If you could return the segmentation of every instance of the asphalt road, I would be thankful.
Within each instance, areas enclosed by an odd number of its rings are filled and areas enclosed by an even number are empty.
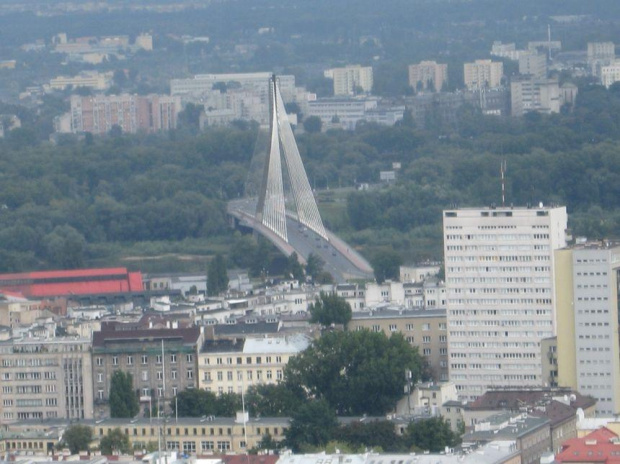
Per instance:
[[[312,253],[322,258],[325,263],[324,270],[331,273],[336,282],[344,282],[349,279],[372,278],[369,267],[365,261],[345,244],[335,246],[335,242],[327,241],[313,231],[302,225],[292,217],[287,216],[287,232],[289,245],[293,247],[299,256],[305,259]],[[239,210],[253,216],[255,212],[256,203],[255,199],[232,200],[229,204],[229,211]]]

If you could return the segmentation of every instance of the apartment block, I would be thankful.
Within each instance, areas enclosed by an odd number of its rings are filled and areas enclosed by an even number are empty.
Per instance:
[[[106,134],[115,126],[119,126],[124,133],[151,132],[158,132],[176,128],[178,114],[181,110],[180,98],[163,95],[154,95],[142,96],[126,94],[108,96],[102,95],[84,97],[75,95],[71,97],[71,120],[70,131],[74,133],[88,132],[100,135]]]
[[[542,78],[537,78],[530,76],[513,77],[510,84],[511,94],[511,115],[517,117],[522,116],[526,113],[532,111],[546,114],[559,113],[563,102],[563,96],[557,78],[549,79]]]
[[[50,84],[49,85],[52,90],[64,90],[69,87],[77,88],[78,87],[85,87],[97,90],[105,90],[110,87],[112,80],[112,73],[83,72],[83,73],[71,77],[63,76],[59,76],[50,80]]]
[[[423,61],[418,64],[410,65],[408,69],[409,71],[409,85],[415,90],[431,90],[436,92],[441,91],[443,87],[447,84],[448,77],[447,70],[447,64],[439,64],[434,61]]]
[[[566,246],[567,213],[565,207],[544,207],[541,203],[539,207],[464,208],[443,211],[443,221],[447,303],[447,321],[449,333],[450,380],[456,383],[460,400],[474,400],[492,386],[538,386],[543,385],[540,344],[542,339],[555,335],[556,321],[554,310],[554,250]]]
[[[28,420],[58,419],[78,420],[93,418],[93,401],[90,340],[73,338],[69,339],[58,339],[28,339],[0,342],[0,377],[2,381],[1,391],[0,416],[2,423]]]
[[[503,75],[503,63],[490,60],[477,60],[473,63],[464,63],[464,82],[467,89],[472,90],[487,88],[496,88],[501,86],[501,82]]]
[[[434,380],[439,381],[448,381],[448,336],[445,310],[438,309],[428,310],[412,310],[384,308],[370,311],[354,312],[352,319],[347,326],[349,330],[361,330],[365,329],[375,332],[382,332],[389,336],[394,333],[401,333],[412,346],[418,347],[419,353],[425,357],[429,364]]]
[[[206,340],[200,352],[198,365],[199,375],[198,388],[218,393],[243,393],[252,385],[275,384],[282,380],[284,369],[291,357],[295,356],[307,348],[310,343],[310,338],[299,334],[285,337],[248,337],[244,339],[230,339]]]
[[[615,59],[615,44],[612,42],[589,42],[587,45],[587,59],[589,63],[596,61],[604,61],[608,62]]]
[[[519,74],[531,76],[535,78],[544,79],[547,77],[547,57],[545,54],[537,53],[525,53],[520,55],[518,62],[519,64]]]
[[[92,374],[95,403],[101,411],[105,406],[109,398],[111,379],[114,372],[119,369],[132,375],[134,389],[139,393],[141,402],[148,403],[151,398],[164,400],[174,397],[178,392],[197,386],[197,352],[202,343],[203,336],[199,328],[157,329],[136,329],[132,324],[125,329],[122,324],[104,326],[102,330],[93,334],[92,351]]]
[[[363,67],[360,65],[353,65],[340,68],[329,69],[324,72],[325,77],[333,79],[334,96],[350,96],[362,93],[371,93],[373,85],[373,72],[372,67]]]
[[[618,293],[620,261],[620,246],[595,242],[582,244],[556,251],[557,272],[555,277],[558,326],[557,339],[559,384],[563,386],[568,386],[597,399],[597,415],[620,414],[620,360],[618,326]]]

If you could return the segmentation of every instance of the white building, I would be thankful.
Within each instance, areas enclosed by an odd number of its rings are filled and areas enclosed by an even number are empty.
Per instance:
[[[51,79],[49,86],[52,90],[64,90],[68,87],[84,87],[91,88],[95,90],[105,90],[110,87],[112,79],[112,73],[110,72],[105,73],[91,72],[87,72],[85,71],[75,76],[69,77],[61,76]]]
[[[503,75],[503,62],[494,62],[490,60],[477,60],[473,63],[464,63],[464,82],[466,87],[470,90],[474,90],[484,88],[496,88],[501,86],[501,82]]]
[[[373,72],[372,67],[363,67],[360,65],[353,65],[340,68],[329,69],[324,72],[325,77],[333,79],[334,93],[335,96],[351,96],[360,93],[371,93],[373,85]]]
[[[535,208],[473,208],[446,210],[443,215],[444,246],[449,340],[449,363],[450,380],[456,383],[460,399],[473,400],[485,392],[489,385],[522,386],[543,385],[540,340],[555,335],[554,290],[554,250],[566,246],[567,213],[565,207],[541,207]]]
[[[511,112],[512,116],[522,116],[528,112],[534,111],[546,114],[559,113],[563,102],[562,95],[557,78],[548,79],[544,78],[536,78],[529,76],[512,78],[510,86],[511,90]]]
[[[408,69],[409,73],[409,85],[415,90],[426,90],[441,91],[444,85],[447,84],[448,77],[447,68],[447,64],[439,64],[434,61],[423,61],[418,64],[410,65]]]
[[[192,95],[199,95],[211,92],[215,84],[225,84],[232,87],[241,88],[245,90],[253,90],[264,96],[265,100],[268,101],[269,95],[269,81],[273,75],[268,72],[258,72],[254,73],[207,74],[196,75],[192,78],[186,79],[172,79],[170,83],[171,89],[171,95],[185,96]],[[295,77],[292,75],[278,75],[279,89],[285,102],[292,101],[296,95],[295,82]]]
[[[597,415],[611,415],[620,413],[620,359],[618,325],[618,271],[620,267],[620,246],[596,242],[577,245],[573,247],[556,251],[556,261],[558,265],[556,276],[556,289],[558,313],[558,366],[559,382],[595,398]]]
[[[602,85],[608,88],[614,83],[620,81],[620,60],[612,60],[609,64],[605,65],[599,67],[599,72],[601,80]]]
[[[537,53],[522,53],[519,58],[519,73],[523,75],[529,75],[535,78],[544,79],[547,77],[547,57],[545,54]]]

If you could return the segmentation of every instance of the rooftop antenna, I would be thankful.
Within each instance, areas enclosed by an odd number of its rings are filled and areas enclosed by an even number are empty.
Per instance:
[[[505,176],[507,165],[506,160],[503,160],[500,164],[501,181],[502,199],[502,207],[505,207]]]
[[[549,23],[548,25],[548,56],[549,62],[551,59],[551,27]]]

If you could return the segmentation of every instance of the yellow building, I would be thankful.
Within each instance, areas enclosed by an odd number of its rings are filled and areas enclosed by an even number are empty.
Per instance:
[[[593,396],[597,401],[597,414],[602,415],[620,414],[620,360],[618,326],[618,269],[620,269],[620,247],[604,242],[578,244],[572,247],[555,251],[556,263],[555,281],[556,301],[558,368],[558,381],[559,385],[573,388],[583,394]]]

